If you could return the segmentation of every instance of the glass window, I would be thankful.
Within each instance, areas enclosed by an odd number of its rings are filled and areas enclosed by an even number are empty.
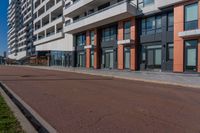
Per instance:
[[[168,31],[173,31],[174,23],[174,17],[173,13],[169,13],[168,16],[168,24],[167,22],[168,26]]]
[[[84,46],[86,43],[86,35],[84,34],[79,34],[81,35],[77,35],[76,38],[76,42],[77,46]]]
[[[155,29],[155,17],[149,17],[151,18],[147,18],[146,21],[146,31],[147,29],[146,33],[149,34],[153,34]]]
[[[185,30],[190,30],[197,29],[198,27],[198,4],[196,3],[194,4],[193,4],[185,6]]]
[[[132,22],[128,21],[124,23],[124,40],[130,39],[131,37],[131,23]]]
[[[115,40],[116,38],[116,28],[114,25],[113,27],[109,27],[109,28],[102,29],[102,40],[103,42]]]
[[[95,37],[94,31],[91,31],[90,34],[90,45],[94,45],[94,38],[95,40],[94,35]]]
[[[156,19],[156,32],[158,33],[162,32],[162,17],[161,16],[157,16]]]
[[[144,6],[151,4],[155,3],[154,2],[154,0],[143,0],[144,4]]]
[[[174,44],[173,43],[169,43],[167,46],[167,61],[173,60],[174,50]]]
[[[142,35],[145,35],[146,33],[146,22],[144,18],[142,21]]]

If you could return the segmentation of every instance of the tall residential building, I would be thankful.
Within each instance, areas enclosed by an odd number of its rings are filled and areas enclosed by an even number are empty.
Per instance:
[[[33,21],[34,39],[34,45],[37,53],[35,57],[35,63],[53,66],[74,67],[81,67],[91,69],[102,69],[135,70],[165,71],[178,72],[200,72],[200,1],[198,0],[34,0],[33,5],[34,23]],[[11,40],[13,44],[18,42],[18,38]],[[11,27],[9,33],[13,35],[14,32]],[[17,21],[12,21],[12,25],[13,27]]]
[[[36,46],[37,56],[38,60],[43,60],[43,64],[47,62],[49,62],[46,64],[54,64],[67,65],[65,61],[65,57],[69,55],[70,56],[71,56],[73,49],[72,40],[73,38],[71,34],[64,34],[63,29],[64,20],[63,13],[64,1],[62,0],[34,0],[34,35],[36,39],[34,42],[34,46]],[[59,63],[57,59],[58,57],[62,58],[60,62]]]
[[[8,14],[8,25],[9,29],[8,34],[8,49],[9,49],[8,53],[8,57],[11,59],[18,60],[22,61],[28,57],[32,56],[35,52],[33,45],[33,14],[33,1],[31,0],[11,0],[9,1]]]

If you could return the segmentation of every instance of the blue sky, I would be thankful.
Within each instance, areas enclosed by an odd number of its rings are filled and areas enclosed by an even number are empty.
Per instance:
[[[7,24],[7,13],[8,1],[10,0],[0,0],[0,55],[4,54],[3,53],[3,51],[7,51],[7,33],[8,29]]]

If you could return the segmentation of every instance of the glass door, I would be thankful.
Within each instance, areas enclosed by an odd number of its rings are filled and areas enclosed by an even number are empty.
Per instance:
[[[147,54],[146,53],[147,59],[147,68],[154,69],[159,69],[161,68],[162,60],[162,45],[155,45],[151,46],[147,46],[146,50]]]
[[[78,63],[79,67],[84,67],[84,63],[85,59],[84,60],[85,56],[84,52],[80,52],[78,56]]]
[[[104,58],[105,64],[105,68],[107,68],[112,69],[113,67],[114,62],[113,61],[114,56],[113,55],[113,50],[106,50],[105,53],[105,58],[104,56],[105,60]]]
[[[197,58],[198,54],[197,56],[198,51],[197,50],[198,42],[197,40],[193,40],[191,41],[186,41],[185,44],[185,67],[186,71],[197,71]]]
[[[124,65],[125,69],[130,69],[130,48],[124,48]]]
[[[90,67],[93,68],[94,66],[94,51],[91,51],[90,57],[91,55],[90,60]]]

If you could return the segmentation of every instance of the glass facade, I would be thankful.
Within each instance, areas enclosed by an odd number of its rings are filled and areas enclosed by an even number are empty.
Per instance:
[[[52,66],[66,66],[65,52],[61,51],[51,51],[50,58],[51,59],[50,64]]]
[[[192,4],[185,6],[185,30],[190,30],[197,29],[198,27],[198,3],[194,3],[196,4]]]

